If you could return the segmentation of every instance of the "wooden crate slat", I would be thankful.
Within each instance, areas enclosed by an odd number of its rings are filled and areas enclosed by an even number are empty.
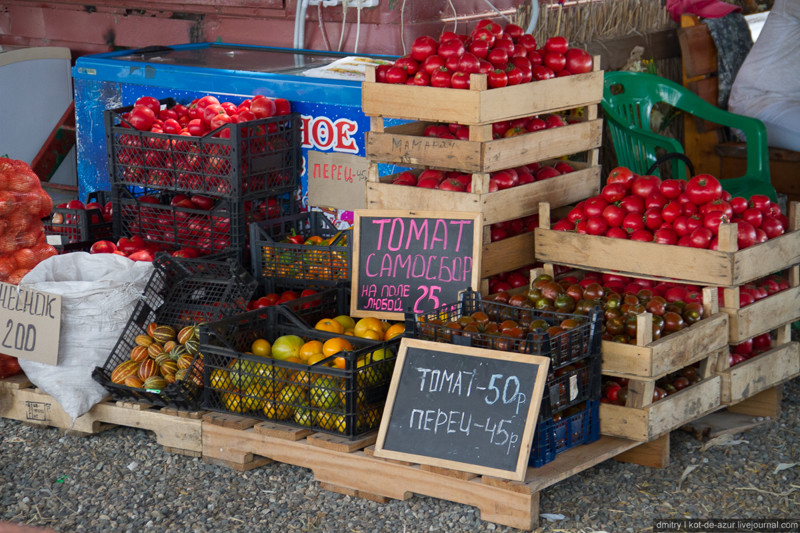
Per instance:
[[[800,375],[800,342],[790,342],[779,346],[736,365],[719,373],[722,380],[722,405],[729,405],[738,403],[772,387]]]
[[[481,278],[485,278],[522,267],[534,263],[534,232],[528,232],[494,242],[484,242],[481,260]]]
[[[601,434],[610,435],[638,441],[650,441],[686,423],[718,409],[721,404],[721,377],[714,376],[684,389],[655,403],[639,408],[604,403],[600,403]]]
[[[400,119],[459,123],[467,125],[482,124],[575,108],[599,103],[602,99],[603,81],[603,72],[598,70],[590,73],[562,77],[490,90],[462,90],[447,88],[422,87],[372,82],[362,82],[362,108],[365,115],[389,117]],[[599,66],[599,60],[594,63]]]
[[[730,321],[730,344],[737,344],[755,336],[772,330],[787,322],[791,322],[800,319],[800,286],[781,291],[761,299],[741,308],[721,307],[721,311],[729,315]]]
[[[602,119],[597,119],[505,138],[487,141],[476,141],[427,137],[422,136],[422,130],[430,123],[419,122],[386,128],[384,132],[366,132],[366,154],[369,159],[382,163],[416,166],[425,166],[471,173],[491,172],[587,151],[599,147],[602,141]]]
[[[629,273],[635,277],[648,276],[667,279],[675,279],[702,285],[729,286],[741,285],[786,268],[800,261],[800,232],[794,232],[736,252],[727,252],[617,239],[552,230],[541,227],[535,230],[537,260],[587,269]]]
[[[716,351],[728,345],[728,316],[723,313],[717,313],[698,322],[682,330],[668,335],[652,342],[645,346],[640,346],[609,341],[602,341],[603,364],[602,369],[604,374],[626,377],[644,377],[657,378],[707,357],[709,353]]]
[[[380,182],[367,181],[367,209],[391,209],[440,210],[445,206],[449,211],[462,212],[483,212],[483,222],[487,225],[523,217],[537,213],[539,201],[550,201],[554,207],[566,205],[580,201],[599,192],[600,184],[600,166],[592,166],[553,178],[498,191],[483,194],[437,190],[390,184],[391,176],[382,177]]]

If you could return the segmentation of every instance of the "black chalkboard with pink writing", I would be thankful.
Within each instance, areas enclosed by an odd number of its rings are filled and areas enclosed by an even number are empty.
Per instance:
[[[371,209],[355,211],[354,228],[354,266],[351,287],[351,316],[372,316],[389,319],[402,319],[407,311],[417,313],[431,310],[449,302],[456,302],[460,291],[470,288],[478,291],[481,247],[481,215],[477,213],[445,213]]]

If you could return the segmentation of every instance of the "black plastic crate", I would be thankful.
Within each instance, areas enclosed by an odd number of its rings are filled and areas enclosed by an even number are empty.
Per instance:
[[[249,224],[264,220],[270,216],[280,217],[295,210],[297,206],[293,193],[285,193],[274,197],[246,200],[215,199],[212,207],[208,210],[170,205],[175,194],[149,188],[115,187],[112,191],[114,206],[112,219],[115,237],[138,235],[148,241],[171,250],[185,247],[194,248],[202,255],[227,253],[244,264],[249,264]]]
[[[599,401],[589,401],[578,412],[567,415],[539,421],[534,434],[534,440],[529,458],[529,466],[539,467],[553,461],[558,454],[582,444],[588,444],[598,440],[600,435]]]
[[[341,336],[324,331],[308,328],[296,323],[290,312],[281,306],[272,306],[203,325],[200,331],[200,341],[205,363],[204,370],[203,408],[215,411],[233,413],[350,438],[354,438],[378,428],[386,398],[400,340],[378,341],[347,337],[354,349],[337,353],[312,363],[276,359],[247,353],[256,339],[262,338],[272,343],[282,335],[296,335],[304,341],[317,340],[321,342]]]
[[[322,290],[314,294],[288,301],[282,304],[294,314],[306,327],[313,328],[319,320],[326,318],[332,318],[339,315],[350,315],[350,287],[341,286]]]
[[[309,211],[250,225],[250,237],[252,269],[256,278],[270,293],[277,287],[292,289],[299,288],[328,288],[349,282],[351,274],[352,242],[352,230],[338,230],[321,211]],[[286,239],[293,236],[302,236],[306,238],[317,236],[329,242],[328,244],[307,244],[290,242]]]
[[[482,299],[481,293],[466,289],[460,296],[458,302],[441,306],[429,312],[417,313],[406,313],[406,332],[411,336],[427,340],[479,347],[549,357],[551,371],[599,353],[601,345],[601,325],[602,312],[599,307],[587,315],[570,314],[540,310]],[[498,332],[478,332],[448,326],[452,322],[466,319],[477,312],[485,313],[485,320],[501,323],[507,320],[514,321],[522,332],[515,336]],[[551,334],[546,331],[551,327],[557,326],[567,319],[575,320],[576,325],[570,329]],[[542,328],[530,329],[535,320],[543,320]]]
[[[161,390],[148,390],[112,382],[111,377],[116,367],[129,360],[134,347],[140,344],[139,337],[147,334],[148,325],[152,323],[170,326],[177,332],[182,328],[216,320],[243,312],[256,286],[255,279],[234,260],[222,261],[207,261],[172,257],[164,253],[158,253],[153,263],[154,271],[143,292],[142,296],[105,364],[94,369],[92,377],[106,388],[116,400],[144,401],[157,405],[193,410],[200,407],[204,356],[200,351],[185,350],[193,357],[185,378],[168,384]]]
[[[549,357],[551,361],[544,392],[539,412],[539,420],[546,419],[577,404],[591,400],[599,400],[601,395],[601,312],[599,308],[592,311],[589,316],[545,311],[482,299],[480,293],[470,290],[463,291],[457,303],[444,305],[429,312],[406,314],[405,335],[427,340]],[[485,320],[501,324],[505,321],[514,321],[518,327],[515,335],[498,331],[475,331],[463,329],[462,321],[478,312],[482,313]],[[569,319],[575,321],[575,327],[559,332],[550,330],[550,326],[556,326]],[[536,320],[542,320],[541,328],[530,329]]]
[[[186,136],[135,130],[122,117],[133,105],[104,111],[110,179],[111,185],[145,186],[172,192],[197,193],[215,197],[235,199],[294,191],[299,185],[301,157],[300,150],[300,137],[301,123],[299,114],[295,113],[233,124],[227,124],[203,136]],[[168,98],[159,101],[170,108],[176,104],[175,100]]]
[[[80,243],[88,250],[92,243],[99,240],[109,240],[113,238],[113,222],[105,221],[101,210],[96,208],[84,209],[70,209],[63,207],[54,207],[51,214],[44,222],[44,231],[47,236],[58,237],[60,242],[54,243],[52,238],[47,241],[57,247]],[[94,201],[104,206],[110,199],[110,193],[103,191],[96,191],[87,195],[87,204]]]

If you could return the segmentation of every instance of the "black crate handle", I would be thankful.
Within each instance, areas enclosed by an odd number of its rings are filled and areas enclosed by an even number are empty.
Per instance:
[[[691,177],[695,175],[694,167],[689,158],[685,154],[677,152],[671,152],[657,159],[647,170],[645,174],[650,176],[660,165],[673,159],[677,159],[685,163]]]

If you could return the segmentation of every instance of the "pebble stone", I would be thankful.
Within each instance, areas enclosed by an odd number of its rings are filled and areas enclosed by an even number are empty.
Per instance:
[[[164,532],[179,533],[254,532],[451,533],[489,531],[501,533],[519,530],[481,520],[478,508],[420,495],[382,504],[321,489],[308,469],[275,462],[245,473],[206,463],[201,459],[165,452],[150,431],[121,426],[90,436],[63,435],[58,429],[34,427],[8,419],[0,419],[0,532],[3,522],[67,532]],[[681,430],[672,432],[669,467],[656,469],[609,460],[541,491],[539,532],[651,532],[656,518],[800,518],[800,378],[785,384],[781,416],[736,436],[737,443],[710,447],[703,451],[704,442]]]

